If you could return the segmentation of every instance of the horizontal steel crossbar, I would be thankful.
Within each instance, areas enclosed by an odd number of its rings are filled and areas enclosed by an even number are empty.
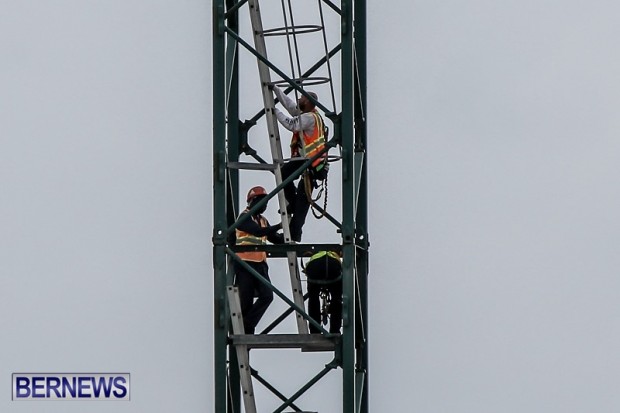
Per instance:
[[[286,348],[291,349],[298,348],[307,351],[334,351],[337,347],[340,341],[340,335],[304,334],[269,334],[251,335],[232,335],[230,338],[233,345],[244,345],[251,349],[281,349]]]

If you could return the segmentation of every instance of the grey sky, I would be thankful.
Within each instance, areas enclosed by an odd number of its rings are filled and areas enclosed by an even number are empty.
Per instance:
[[[371,411],[494,413],[612,413],[620,410],[620,355],[620,280],[618,276],[620,235],[620,150],[618,109],[620,102],[619,5],[612,1],[510,1],[394,1],[369,3],[369,125],[371,272]],[[211,7],[208,1],[148,1],[0,1],[0,188],[0,321],[4,332],[0,368],[0,412],[95,412],[203,412],[212,410],[211,211]],[[10,402],[10,373],[21,371],[130,371],[133,401],[129,403]],[[323,224],[308,220],[307,239],[317,241]]]
[[[618,265],[620,191],[616,182],[620,171],[619,118],[617,114],[620,93],[617,4],[609,1],[450,2],[410,2],[398,14],[408,18],[381,25],[373,19],[370,26],[382,36],[369,39],[372,62],[370,100],[373,173],[370,178],[375,199],[393,198],[387,187],[403,195],[396,214],[384,210],[381,202],[373,203],[373,258],[372,273],[373,377],[393,378],[388,388],[373,392],[374,407],[410,402],[409,412],[615,412],[620,406],[620,398],[614,388],[620,374],[618,319],[620,315]],[[395,156],[399,147],[401,166],[382,165],[382,160]],[[378,5],[371,5],[371,16],[384,13]],[[391,35],[393,48],[380,47]],[[392,242],[406,234],[407,242]]]

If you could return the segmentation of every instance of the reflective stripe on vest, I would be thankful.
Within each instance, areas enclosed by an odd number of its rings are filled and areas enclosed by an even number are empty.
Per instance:
[[[327,285],[335,283],[342,279],[342,274],[341,270],[336,278],[329,279],[330,273],[328,273],[329,266],[327,259],[324,263],[324,267],[320,262],[315,263],[320,266],[314,269],[313,273],[308,273],[309,265],[313,262],[324,258],[337,260],[337,261],[341,266],[341,260],[338,253],[331,251],[321,251],[311,256],[311,257],[306,266],[306,272],[308,276],[307,281],[310,284]],[[318,268],[323,268],[323,272],[317,273]]]
[[[309,259],[308,264],[313,261],[321,258],[327,255],[329,257],[337,260],[340,261],[340,257],[337,252],[329,251],[321,251],[311,256],[310,261]]]
[[[259,237],[240,230],[236,228],[236,245],[266,245],[267,236]],[[242,260],[246,261],[259,262],[266,261],[266,253],[263,251],[249,251],[247,252],[239,252],[238,255]],[[260,228],[265,228],[269,225],[265,217],[259,216],[258,222],[252,217],[250,217],[262,227]]]
[[[299,134],[303,136],[301,148],[301,155],[307,158],[311,158],[321,151],[325,147],[324,124],[322,119],[318,112],[314,111],[310,113],[314,116],[315,124],[314,130],[311,135],[301,132],[294,133],[291,143],[292,151],[293,155],[295,152],[295,146],[300,146]],[[316,167],[324,161],[326,154],[324,154],[312,162],[312,167]]]

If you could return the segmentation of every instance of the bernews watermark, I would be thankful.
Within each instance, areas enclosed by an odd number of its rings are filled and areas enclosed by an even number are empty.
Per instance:
[[[130,373],[12,373],[12,401],[41,400],[97,400],[130,401]]]

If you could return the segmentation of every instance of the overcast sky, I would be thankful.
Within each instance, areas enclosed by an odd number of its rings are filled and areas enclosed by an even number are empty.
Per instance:
[[[400,1],[368,3],[369,57],[368,105],[371,263],[370,306],[370,407],[373,412],[402,411],[420,413],[615,413],[620,411],[620,276],[620,186],[620,115],[619,4],[610,0]],[[0,0],[0,320],[3,333],[0,360],[0,412],[212,412],[211,117],[211,6],[209,1],[121,0]],[[11,402],[9,391],[12,372],[105,372],[131,372],[131,402]],[[323,223],[309,218],[303,240],[334,239]],[[302,406],[324,412],[339,411],[329,397]],[[337,166],[331,178],[330,208],[338,210]],[[271,276],[286,287],[282,263],[274,263]],[[255,357],[259,368],[268,372],[270,358]],[[256,70],[252,59],[245,57],[244,68]],[[339,385],[338,371],[327,382]],[[246,186],[263,179],[243,178]],[[293,376],[286,371],[280,378],[286,383]],[[304,383],[314,372],[300,372]]]

